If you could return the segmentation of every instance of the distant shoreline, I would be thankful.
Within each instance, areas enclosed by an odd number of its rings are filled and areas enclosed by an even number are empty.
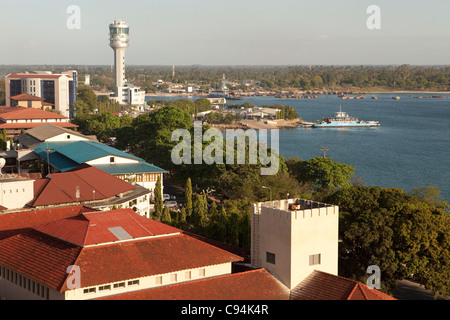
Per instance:
[[[450,94],[450,91],[390,91],[376,90],[374,91],[370,91],[363,93],[361,93],[357,91],[351,94],[349,95],[363,94],[361,95],[380,94],[435,94]],[[200,98],[207,97],[207,95],[206,94],[202,95],[182,93],[146,93],[145,96],[148,97],[196,97]],[[255,95],[250,95],[252,96],[244,96],[241,98],[251,97],[255,97]],[[270,96],[272,95],[268,95],[266,96]]]

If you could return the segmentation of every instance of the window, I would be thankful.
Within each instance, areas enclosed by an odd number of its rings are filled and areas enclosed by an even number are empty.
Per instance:
[[[185,274],[185,279],[190,280],[192,276],[192,275],[191,271],[186,271]]]
[[[115,161],[115,157],[110,157],[110,163],[114,163]]]
[[[155,282],[157,285],[161,285],[162,283],[162,276],[159,276],[155,278]]]
[[[125,282],[120,282],[122,283],[116,283],[112,286],[116,289],[119,288],[124,288],[125,286]]]
[[[87,288],[83,290],[84,295],[85,294],[94,293],[96,292],[96,288],[94,287],[90,288]]]
[[[309,258],[309,263],[310,267],[312,265],[317,265],[321,264],[321,254],[313,254],[315,255],[310,255]]]
[[[128,281],[128,286],[139,285],[139,280],[134,280],[132,281]]]
[[[67,139],[71,139],[71,135],[67,135]]]
[[[177,280],[177,274],[171,274],[170,279],[172,282],[176,282]]]
[[[204,268],[199,270],[199,275],[200,277],[204,277],[205,275],[205,269]]]
[[[266,252],[266,262],[273,264],[275,264],[275,255],[274,253]]]
[[[111,290],[111,285],[102,285],[104,286],[99,286],[99,291]]]

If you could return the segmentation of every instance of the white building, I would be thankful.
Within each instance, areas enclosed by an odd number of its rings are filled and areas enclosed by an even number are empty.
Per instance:
[[[325,272],[334,275],[338,275],[338,230],[339,208],[333,205],[306,200],[294,199],[271,201],[262,203],[252,204],[251,218],[252,222],[251,259],[253,267],[262,267],[266,269],[286,286],[290,289],[295,288],[299,283],[316,270]]]
[[[28,179],[0,179],[0,205],[3,210],[10,209],[16,209],[23,208],[27,203],[33,199],[34,195],[34,180]]]
[[[66,117],[70,117],[70,106],[76,101],[77,83],[77,71],[72,70],[58,74],[54,74],[49,71],[39,71],[14,74],[10,74],[5,77],[6,106],[11,106],[11,102],[10,98],[23,93],[43,98],[45,102],[53,105],[53,109],[60,112],[60,114]]]

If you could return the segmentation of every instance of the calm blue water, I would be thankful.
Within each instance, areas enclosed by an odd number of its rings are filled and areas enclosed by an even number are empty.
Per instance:
[[[413,187],[433,185],[441,189],[442,198],[450,201],[450,94],[445,94],[446,99],[416,99],[411,96],[432,96],[428,94],[376,94],[377,100],[370,99],[370,95],[363,100],[343,100],[331,95],[322,95],[315,99],[282,99],[271,97],[251,97],[229,102],[238,104],[249,102],[258,106],[280,104],[291,106],[297,110],[301,119],[312,122],[339,111],[339,105],[343,105],[341,110],[361,120],[378,120],[382,125],[378,128],[322,128],[318,129],[306,128],[284,129],[280,131],[280,152],[285,158],[298,157],[305,160],[323,155],[322,146],[330,148],[326,155],[336,161],[352,165],[356,169],[355,176],[360,176],[367,186],[395,187],[410,192]],[[391,98],[395,95],[402,98],[396,101]]]

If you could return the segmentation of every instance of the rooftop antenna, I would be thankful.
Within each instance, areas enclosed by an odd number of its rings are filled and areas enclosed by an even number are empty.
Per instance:
[[[323,151],[323,157],[325,160],[326,156],[326,152],[329,151],[329,147],[327,147],[321,146],[323,147],[319,150]]]

